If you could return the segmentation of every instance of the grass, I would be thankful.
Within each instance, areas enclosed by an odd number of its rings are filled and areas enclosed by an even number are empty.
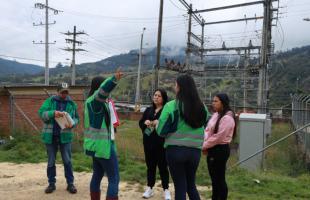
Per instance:
[[[294,136],[287,140],[269,149],[266,153],[267,158],[265,164],[266,170],[260,172],[252,173],[238,167],[227,171],[227,180],[229,188],[229,199],[259,200],[284,199],[309,199],[310,195],[310,175],[300,157],[295,144]],[[137,121],[127,121],[125,120],[120,128],[118,128],[117,139],[116,138],[119,158],[119,164],[121,180],[125,180],[129,182],[145,185],[146,179],[146,167],[144,161],[144,157],[142,141],[142,135]],[[31,163],[46,162],[46,152],[45,147],[40,140],[39,136],[25,134],[19,132],[15,134],[15,139],[5,144],[0,146],[0,162]],[[75,171],[84,171],[91,172],[91,158],[84,155],[82,147],[82,141],[73,141],[73,166]],[[206,186],[210,186],[211,184],[208,172],[205,156],[202,156],[197,174],[197,185]],[[268,140],[268,144],[291,132],[290,124],[278,123],[273,125],[272,134]],[[237,162],[237,155],[231,155],[228,166]],[[204,190],[200,193],[204,197],[210,198],[212,192]],[[57,163],[62,163],[58,153]]]

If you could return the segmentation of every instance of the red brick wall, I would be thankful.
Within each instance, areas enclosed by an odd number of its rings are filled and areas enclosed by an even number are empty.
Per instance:
[[[27,116],[37,127],[41,131],[43,124],[42,120],[38,117],[38,111],[41,106],[46,98],[46,95],[14,95],[14,101]],[[10,112],[10,97],[6,96],[0,95],[0,135],[9,135],[10,131],[11,117]],[[37,134],[35,130],[28,122],[18,110],[16,106],[14,106],[14,117],[15,129],[19,130],[23,130],[30,134]],[[78,138],[82,135],[84,124],[84,99],[83,94],[74,95],[70,95],[75,102],[77,103],[78,107],[78,111],[80,119],[80,123],[74,132],[76,133]],[[142,113],[129,112],[125,113],[119,113],[120,120],[138,120],[142,117]]]
[[[38,111],[41,106],[46,98],[46,95],[18,95],[14,96],[14,101],[27,116],[37,127],[41,131],[43,124],[42,120],[38,117]],[[10,128],[10,104],[9,97],[5,96],[0,96],[0,103],[1,101],[0,108],[0,129],[7,134],[9,134]],[[31,133],[36,134],[35,130],[28,122],[19,111],[15,105],[14,108],[14,118],[15,128],[18,130],[26,130]],[[76,133],[81,134],[83,129],[84,124],[83,103],[84,105],[83,99],[83,95],[82,94],[78,95],[71,95],[72,99],[77,103],[78,107],[78,111],[80,119],[80,122],[78,126],[75,130]]]
[[[8,133],[10,129],[10,109],[9,96],[0,96],[0,133],[1,131],[0,135],[6,135],[6,133]]]

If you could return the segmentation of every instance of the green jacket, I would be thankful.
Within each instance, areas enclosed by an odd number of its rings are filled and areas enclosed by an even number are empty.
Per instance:
[[[164,147],[171,146],[183,146],[196,148],[201,149],[203,144],[204,136],[204,126],[197,128],[193,128],[186,123],[180,116],[178,108],[178,103],[176,100],[172,100],[165,105],[159,119],[158,124],[156,129],[159,136],[165,137],[165,142]],[[208,118],[209,120],[210,115],[206,107],[206,125]]]
[[[47,144],[51,144],[52,143],[53,133],[53,127],[55,123],[57,123],[54,118],[54,114],[56,110],[56,98],[60,98],[57,96],[51,96],[44,101],[38,112],[39,116],[43,121],[44,123],[43,128],[41,134],[42,141]],[[78,124],[79,120],[76,103],[68,96],[67,96],[66,100],[67,102],[65,111],[70,114],[70,115],[74,121],[74,127]],[[72,129],[65,129],[61,130],[60,137],[60,142],[63,143],[67,143],[72,142],[73,138],[73,134]]]
[[[106,111],[108,115],[107,115],[110,119],[110,113],[108,104],[107,99],[110,93],[116,85],[116,80],[115,76],[111,76],[113,77],[108,78],[100,85],[99,89],[95,91],[93,95],[87,98],[85,105],[84,114],[84,123],[85,127],[84,132],[84,149],[86,154],[92,156],[108,159],[110,158],[111,148],[115,148],[114,141],[111,140],[111,131],[110,126],[114,126],[112,124],[108,127],[104,119]]]

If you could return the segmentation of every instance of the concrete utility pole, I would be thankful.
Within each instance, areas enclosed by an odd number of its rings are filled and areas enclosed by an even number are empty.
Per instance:
[[[191,38],[192,30],[191,32],[192,22],[192,4],[190,4],[189,7],[190,7],[188,11],[189,16],[188,27],[188,31],[187,35],[188,33],[187,44],[186,57],[186,61],[185,61],[187,66],[187,70],[189,67],[191,52],[191,46],[190,48],[191,42]]]
[[[48,0],[46,0],[46,4],[39,3],[35,3],[35,8],[44,9],[45,9],[45,24],[41,22],[38,24],[33,23],[33,26],[40,26],[45,25],[45,42],[43,43],[42,41],[38,42],[33,41],[33,44],[45,44],[45,85],[49,85],[49,44],[55,44],[56,42],[54,41],[53,43],[49,43],[49,25],[55,24],[56,22],[55,20],[53,23],[49,23],[49,10],[53,11],[55,16],[56,15],[62,11],[49,7],[48,4]]]
[[[257,98],[258,106],[258,113],[266,113],[267,111],[268,95],[268,76],[267,72],[269,63],[269,59],[271,44],[271,38],[272,16],[272,0],[265,0],[264,3],[264,11],[263,30],[262,45],[260,61],[261,66],[259,70],[259,78],[258,99]]]
[[[78,32],[76,32],[76,26],[74,26],[74,28],[73,32],[69,32],[69,31],[66,33],[62,33],[68,36],[73,35],[73,39],[66,39],[67,44],[68,43],[72,43],[72,49],[68,48],[62,50],[68,51],[72,51],[72,56],[71,73],[71,85],[74,86],[75,84],[76,74],[75,59],[75,55],[76,51],[86,51],[86,50],[78,48],[77,50],[76,45],[81,45],[84,43],[81,41],[77,41],[76,38],[77,35],[86,34],[86,33],[82,31]]]
[[[163,0],[160,0],[159,18],[158,30],[157,45],[157,50],[156,61],[155,68],[154,83],[155,81],[154,89],[155,91],[158,87],[159,83],[159,75],[160,59],[161,45],[162,27],[163,9]]]
[[[142,31],[141,38],[139,54],[139,62],[138,66],[137,83],[136,87],[135,104],[135,111],[140,111],[141,102],[140,95],[140,74],[142,63],[142,52],[143,40],[143,36],[145,30],[146,30],[145,26]]]

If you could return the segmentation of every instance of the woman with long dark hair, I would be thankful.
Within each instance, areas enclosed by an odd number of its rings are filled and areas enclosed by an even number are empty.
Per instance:
[[[144,147],[145,159],[147,167],[147,186],[148,186],[143,195],[143,198],[151,198],[154,194],[153,186],[155,185],[156,177],[156,168],[158,167],[162,185],[164,192],[164,200],[170,200],[171,196],[169,190],[168,191],[169,185],[169,173],[166,160],[164,145],[164,138],[158,136],[154,126],[153,122],[158,119],[161,114],[163,106],[167,103],[168,97],[166,91],[162,89],[157,89],[154,93],[152,101],[152,105],[145,110],[139,124],[143,134],[143,143]]]
[[[199,163],[201,155],[201,151],[204,135],[204,126],[208,117],[208,113],[198,94],[195,83],[192,77],[188,75],[181,75],[176,80],[175,89],[176,95],[176,99],[171,101],[166,104],[158,121],[156,130],[159,135],[165,137],[166,157],[171,175],[174,183],[175,191],[175,200],[186,200],[186,192],[188,195],[190,200],[201,200],[195,184],[196,173]]]
[[[85,103],[85,108],[84,123],[85,127],[84,134],[84,148],[86,154],[92,157],[93,163],[93,173],[90,185],[90,192],[91,200],[100,200],[101,193],[100,186],[102,179],[105,173],[108,178],[108,185],[106,197],[106,200],[118,200],[119,174],[118,162],[116,154],[116,149],[114,141],[114,128],[111,119],[108,100],[107,100],[110,93],[115,87],[122,76],[122,73],[118,70],[115,75],[109,78],[105,79],[99,76],[92,79],[90,91],[87,99]]]
[[[236,124],[235,115],[231,108],[230,108],[228,95],[223,93],[221,94],[217,94],[213,99],[212,105],[215,112],[213,114],[205,130],[205,137],[203,145],[203,151],[207,156],[207,160],[208,168],[212,183],[212,200],[226,200],[228,193],[228,189],[225,176],[226,166],[227,161],[230,155],[230,151],[229,144],[232,140],[236,133]]]

